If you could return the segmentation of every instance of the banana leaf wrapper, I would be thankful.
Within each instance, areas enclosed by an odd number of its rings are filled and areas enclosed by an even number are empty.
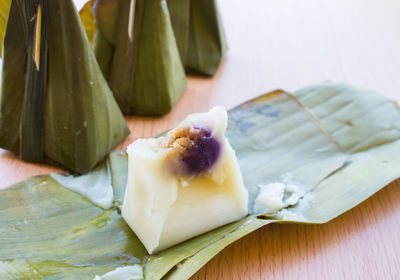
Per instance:
[[[231,110],[227,135],[236,152],[250,197],[249,210],[257,194],[257,185],[279,181],[287,172],[291,172],[293,181],[304,187],[305,195],[295,206],[281,210],[273,216],[259,215],[250,215],[244,219],[221,227],[154,255],[148,255],[140,242],[124,221],[119,212],[127,178],[127,157],[125,152],[112,152],[99,168],[98,172],[85,175],[96,184],[101,173],[105,178],[104,186],[112,184],[114,195],[113,207],[105,210],[98,207],[86,198],[66,188],[50,176],[34,177],[0,191],[0,279],[43,279],[92,279],[116,268],[136,264],[142,265],[145,279],[187,279],[226,246],[254,230],[271,223],[325,223],[355,206],[400,176],[400,109],[395,103],[372,91],[341,84],[325,83],[299,90],[292,95],[280,90],[253,99]],[[79,178],[69,178],[78,185]]]
[[[184,71],[173,32],[169,14],[165,0],[160,1],[130,0],[95,0],[92,5],[96,27],[93,44],[97,59],[105,77],[108,81],[120,108],[124,114],[147,115],[161,115],[169,112],[182,93],[186,84],[186,80]],[[85,13],[81,13],[82,18],[91,17]]]
[[[227,44],[224,30],[216,1],[217,0],[167,0],[175,36],[178,46],[181,59],[187,72],[191,74],[197,74],[209,76],[213,76],[224,58],[227,50]]]
[[[43,162],[60,166],[78,173],[86,173],[105,157],[109,151],[125,138],[129,133],[126,123],[100,70],[72,0],[13,0],[11,6],[4,42],[4,47],[0,112],[0,147],[12,151],[25,161]]]

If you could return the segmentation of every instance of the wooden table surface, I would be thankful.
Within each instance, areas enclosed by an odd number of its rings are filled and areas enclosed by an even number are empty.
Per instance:
[[[185,93],[171,113],[159,119],[136,117],[127,117],[132,133],[119,148],[124,148],[136,138],[151,136],[172,127],[189,113],[206,110],[218,103],[230,108],[248,99],[277,88],[292,91],[310,84],[328,80],[341,81],[372,88],[393,99],[400,100],[400,2],[396,0],[323,0],[223,0],[219,2],[227,33],[230,49],[226,59],[216,76],[211,79],[206,78],[190,77]],[[352,210],[324,225],[269,225],[243,238],[225,249],[194,275],[192,279],[400,279],[400,180],[397,180]],[[58,169],[47,166],[22,162],[9,152],[0,149],[0,188],[34,175],[45,174]]]

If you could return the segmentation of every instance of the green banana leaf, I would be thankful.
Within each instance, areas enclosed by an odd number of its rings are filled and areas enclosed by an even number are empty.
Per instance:
[[[227,51],[227,44],[223,26],[217,5],[216,0],[167,0],[168,6],[170,13],[175,36],[182,61],[188,73],[213,76],[217,70]]]
[[[119,208],[123,198],[127,175],[127,157],[124,151],[112,152],[97,170],[79,178],[57,175],[34,177],[0,191],[0,275],[0,279],[92,279],[115,269],[139,264],[143,269],[145,279],[184,279],[189,277],[226,246],[247,234],[269,223],[324,223],[352,208],[400,176],[400,109],[395,103],[372,91],[341,84],[325,83],[300,90],[291,95],[280,90],[264,95],[238,106],[230,111],[227,135],[237,154],[245,182],[250,194],[249,216],[242,220],[221,227],[156,254],[149,256],[140,242],[121,217]],[[293,182],[304,190],[305,194],[295,206],[283,209],[272,216],[252,214],[252,204],[258,192],[257,185],[282,181],[289,173]],[[92,195],[88,192],[85,197],[65,188],[74,185],[77,191],[84,181],[99,185],[99,179],[107,189],[112,184],[114,201],[110,208],[102,209],[91,200]]]
[[[2,80],[0,98],[0,147],[10,150],[25,160],[37,162],[44,162],[64,167],[78,173],[86,173],[102,160],[120,142],[129,134],[126,123],[101,72],[72,0],[12,0],[10,14],[5,35]],[[31,20],[39,17],[39,3],[42,11],[41,35],[39,41],[40,60],[36,60],[32,54],[38,45],[35,37],[38,20]]]
[[[94,38],[93,46],[102,71],[108,82],[121,109],[124,114],[149,115],[161,115],[169,112],[184,90],[186,83],[185,75],[173,32],[167,7],[166,0],[158,1],[132,0],[95,0],[92,7],[97,28]],[[82,12],[81,17],[85,19],[91,16]]]

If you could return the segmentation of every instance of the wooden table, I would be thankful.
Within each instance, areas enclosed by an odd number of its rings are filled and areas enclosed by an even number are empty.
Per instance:
[[[127,117],[132,133],[119,148],[123,148],[138,137],[151,136],[172,127],[188,113],[205,110],[219,103],[229,108],[243,101],[276,88],[280,88],[291,91],[310,84],[327,80],[342,81],[375,89],[389,97],[400,101],[400,2],[396,0],[246,0],[228,0],[219,2],[228,37],[230,48],[226,61],[213,79],[190,77],[185,94],[171,113],[159,119],[136,117]],[[400,279],[400,180],[397,180],[354,209],[324,225],[269,225],[251,234],[228,247],[194,275],[192,279]],[[10,153],[0,149],[0,188],[33,175],[45,174],[58,169],[47,166],[22,162]]]

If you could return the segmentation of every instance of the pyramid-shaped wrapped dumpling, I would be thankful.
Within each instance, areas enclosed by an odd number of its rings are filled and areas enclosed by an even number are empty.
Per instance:
[[[55,164],[79,173],[85,173],[95,166],[107,153],[127,136],[129,132],[126,123],[100,70],[72,0],[12,0],[4,42],[0,116],[0,147],[13,151],[25,160]]]
[[[108,80],[115,97],[124,114],[158,115],[168,113],[183,91],[186,83],[184,70],[174,36],[169,14],[165,0],[152,1],[142,0],[98,0],[94,2],[93,9],[97,30],[94,41],[94,47],[97,58],[105,76]]]
[[[167,0],[173,27],[181,58],[187,72],[195,74],[200,74],[210,76],[214,75],[225,55],[227,48],[225,35],[221,19],[218,10],[216,0]]]

